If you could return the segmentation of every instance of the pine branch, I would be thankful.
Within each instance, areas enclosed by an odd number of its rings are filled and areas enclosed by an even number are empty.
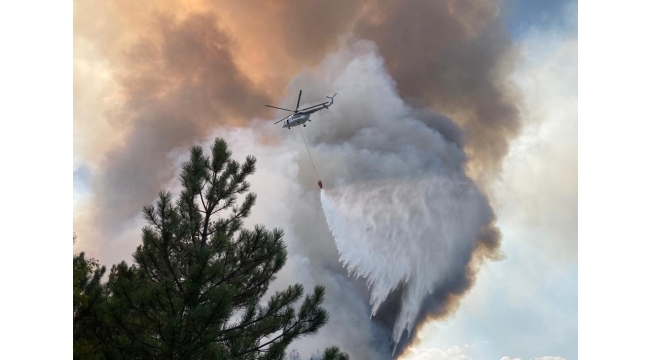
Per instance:
[[[147,224],[142,230],[142,243],[133,255],[135,262],[130,268],[124,262],[112,268],[107,285],[98,285],[107,292],[101,298],[93,292],[77,301],[93,307],[97,303],[105,304],[107,322],[87,322],[75,327],[75,337],[80,329],[97,338],[96,344],[104,344],[107,358],[222,358],[234,355],[247,359],[262,357],[267,360],[280,359],[289,343],[300,336],[314,332],[327,322],[327,314],[321,306],[324,292],[319,286],[305,298],[299,310],[294,305],[302,297],[303,289],[299,284],[277,293],[263,306],[258,305],[270,284],[286,262],[287,256],[282,230],[269,231],[259,225],[249,231],[242,226],[257,199],[246,180],[255,170],[256,159],[249,155],[243,163],[231,159],[231,153],[223,139],[216,139],[211,148],[211,157],[199,147],[192,148],[189,162],[182,164],[180,181],[183,188],[178,199],[172,199],[171,192],[161,191],[155,204],[142,208]],[[96,289],[95,281],[85,277],[79,282],[89,289]],[[246,311],[242,317],[231,323],[228,319],[238,310]],[[86,319],[86,312],[76,312],[75,317]]]

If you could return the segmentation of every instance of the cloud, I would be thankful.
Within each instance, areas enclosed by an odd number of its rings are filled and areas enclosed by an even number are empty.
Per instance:
[[[445,350],[433,347],[424,350],[420,350],[410,353],[409,359],[414,360],[477,360],[485,358],[484,355],[476,355],[476,345],[467,345],[461,346],[455,345]],[[530,358],[529,360],[567,360],[563,358],[555,356],[545,356],[541,357]],[[518,357],[503,356],[499,360],[522,360],[522,358]]]
[[[530,360],[565,360],[565,359],[561,357],[551,356],[544,356],[542,357],[537,357]],[[523,360],[520,358],[512,358],[508,356],[505,356],[500,359],[502,360]]]
[[[411,360],[475,360],[491,358],[480,352],[485,351],[480,344],[466,344],[462,346],[455,345],[444,350],[440,348],[432,347],[417,349],[409,348],[408,359]],[[562,357],[556,356],[541,356],[543,357],[526,358],[530,360],[567,360]],[[503,356],[499,360],[521,360],[524,358],[518,357]]]
[[[411,359],[418,360],[472,360],[472,358],[463,353],[463,349],[457,345],[453,347],[445,350],[434,348],[427,349],[427,350],[412,356]]]

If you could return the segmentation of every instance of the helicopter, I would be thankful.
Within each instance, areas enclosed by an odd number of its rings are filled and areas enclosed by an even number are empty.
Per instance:
[[[286,111],[292,112],[292,114],[274,123],[276,124],[285,121],[282,127],[284,128],[291,129],[291,127],[296,126],[303,125],[303,127],[307,127],[305,123],[308,121],[311,122],[310,115],[314,113],[323,109],[328,109],[333,103],[333,99],[336,93],[331,97],[325,96],[330,99],[330,101],[315,105],[299,110],[299,106],[302,92],[300,89],[297,105],[295,110],[291,110],[283,108],[273,106],[269,105],[265,105],[265,106]]]

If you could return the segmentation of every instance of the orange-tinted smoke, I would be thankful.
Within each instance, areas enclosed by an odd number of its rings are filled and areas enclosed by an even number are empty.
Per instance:
[[[512,69],[513,46],[499,16],[499,0],[402,1],[280,1],[258,2],[216,0],[171,1],[74,0],[75,114],[75,156],[93,170],[93,199],[82,208],[75,209],[75,225],[81,243],[108,241],[116,236],[124,222],[138,215],[143,205],[149,204],[172,177],[174,169],[165,155],[177,148],[185,149],[206,136],[215,126],[244,126],[254,117],[275,115],[262,106],[282,97],[289,81],[303,68],[316,65],[327,53],[336,49],[342,37],[366,38],[376,42],[402,97],[415,106],[428,106],[448,115],[462,127],[471,175],[480,181],[497,174],[510,140],[518,134],[521,127],[516,94],[509,90],[506,79]],[[500,242],[499,232],[493,229],[475,252],[463,278],[450,285],[450,291],[438,295],[436,305],[422,313],[420,325],[427,319],[443,317],[454,309],[462,295],[471,287],[479,260],[497,255]],[[102,260],[101,247],[96,255]]]
[[[89,102],[85,95],[101,82],[91,75],[79,76],[75,84],[75,99],[87,100],[75,105],[75,155],[84,159],[94,171],[94,200],[87,208],[78,210],[96,226],[108,231],[118,228],[122,222],[138,214],[142,206],[151,202],[163,184],[173,176],[173,170],[164,155],[176,148],[188,146],[201,139],[214,127],[226,125],[241,126],[257,116],[271,117],[274,113],[263,106],[281,97],[288,82],[302,68],[317,63],[328,51],[336,48],[338,36],[349,31],[362,6],[348,1],[293,2],[272,2],[190,1],[134,2],[116,0],[107,2],[75,1],[75,69],[92,66],[104,68],[108,78],[101,101]]]

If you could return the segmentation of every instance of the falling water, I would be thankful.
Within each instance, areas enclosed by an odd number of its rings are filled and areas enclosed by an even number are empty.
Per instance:
[[[426,297],[441,289],[443,283],[464,269],[476,244],[480,227],[492,216],[487,203],[472,183],[468,181],[455,182],[442,177],[430,177],[411,180],[388,180],[376,182],[359,183],[321,191],[321,201],[327,222],[339,252],[339,259],[350,275],[365,278],[371,297],[370,302],[373,317],[390,293],[404,285],[397,317],[393,330],[393,342],[397,345],[405,329],[410,334]]]

